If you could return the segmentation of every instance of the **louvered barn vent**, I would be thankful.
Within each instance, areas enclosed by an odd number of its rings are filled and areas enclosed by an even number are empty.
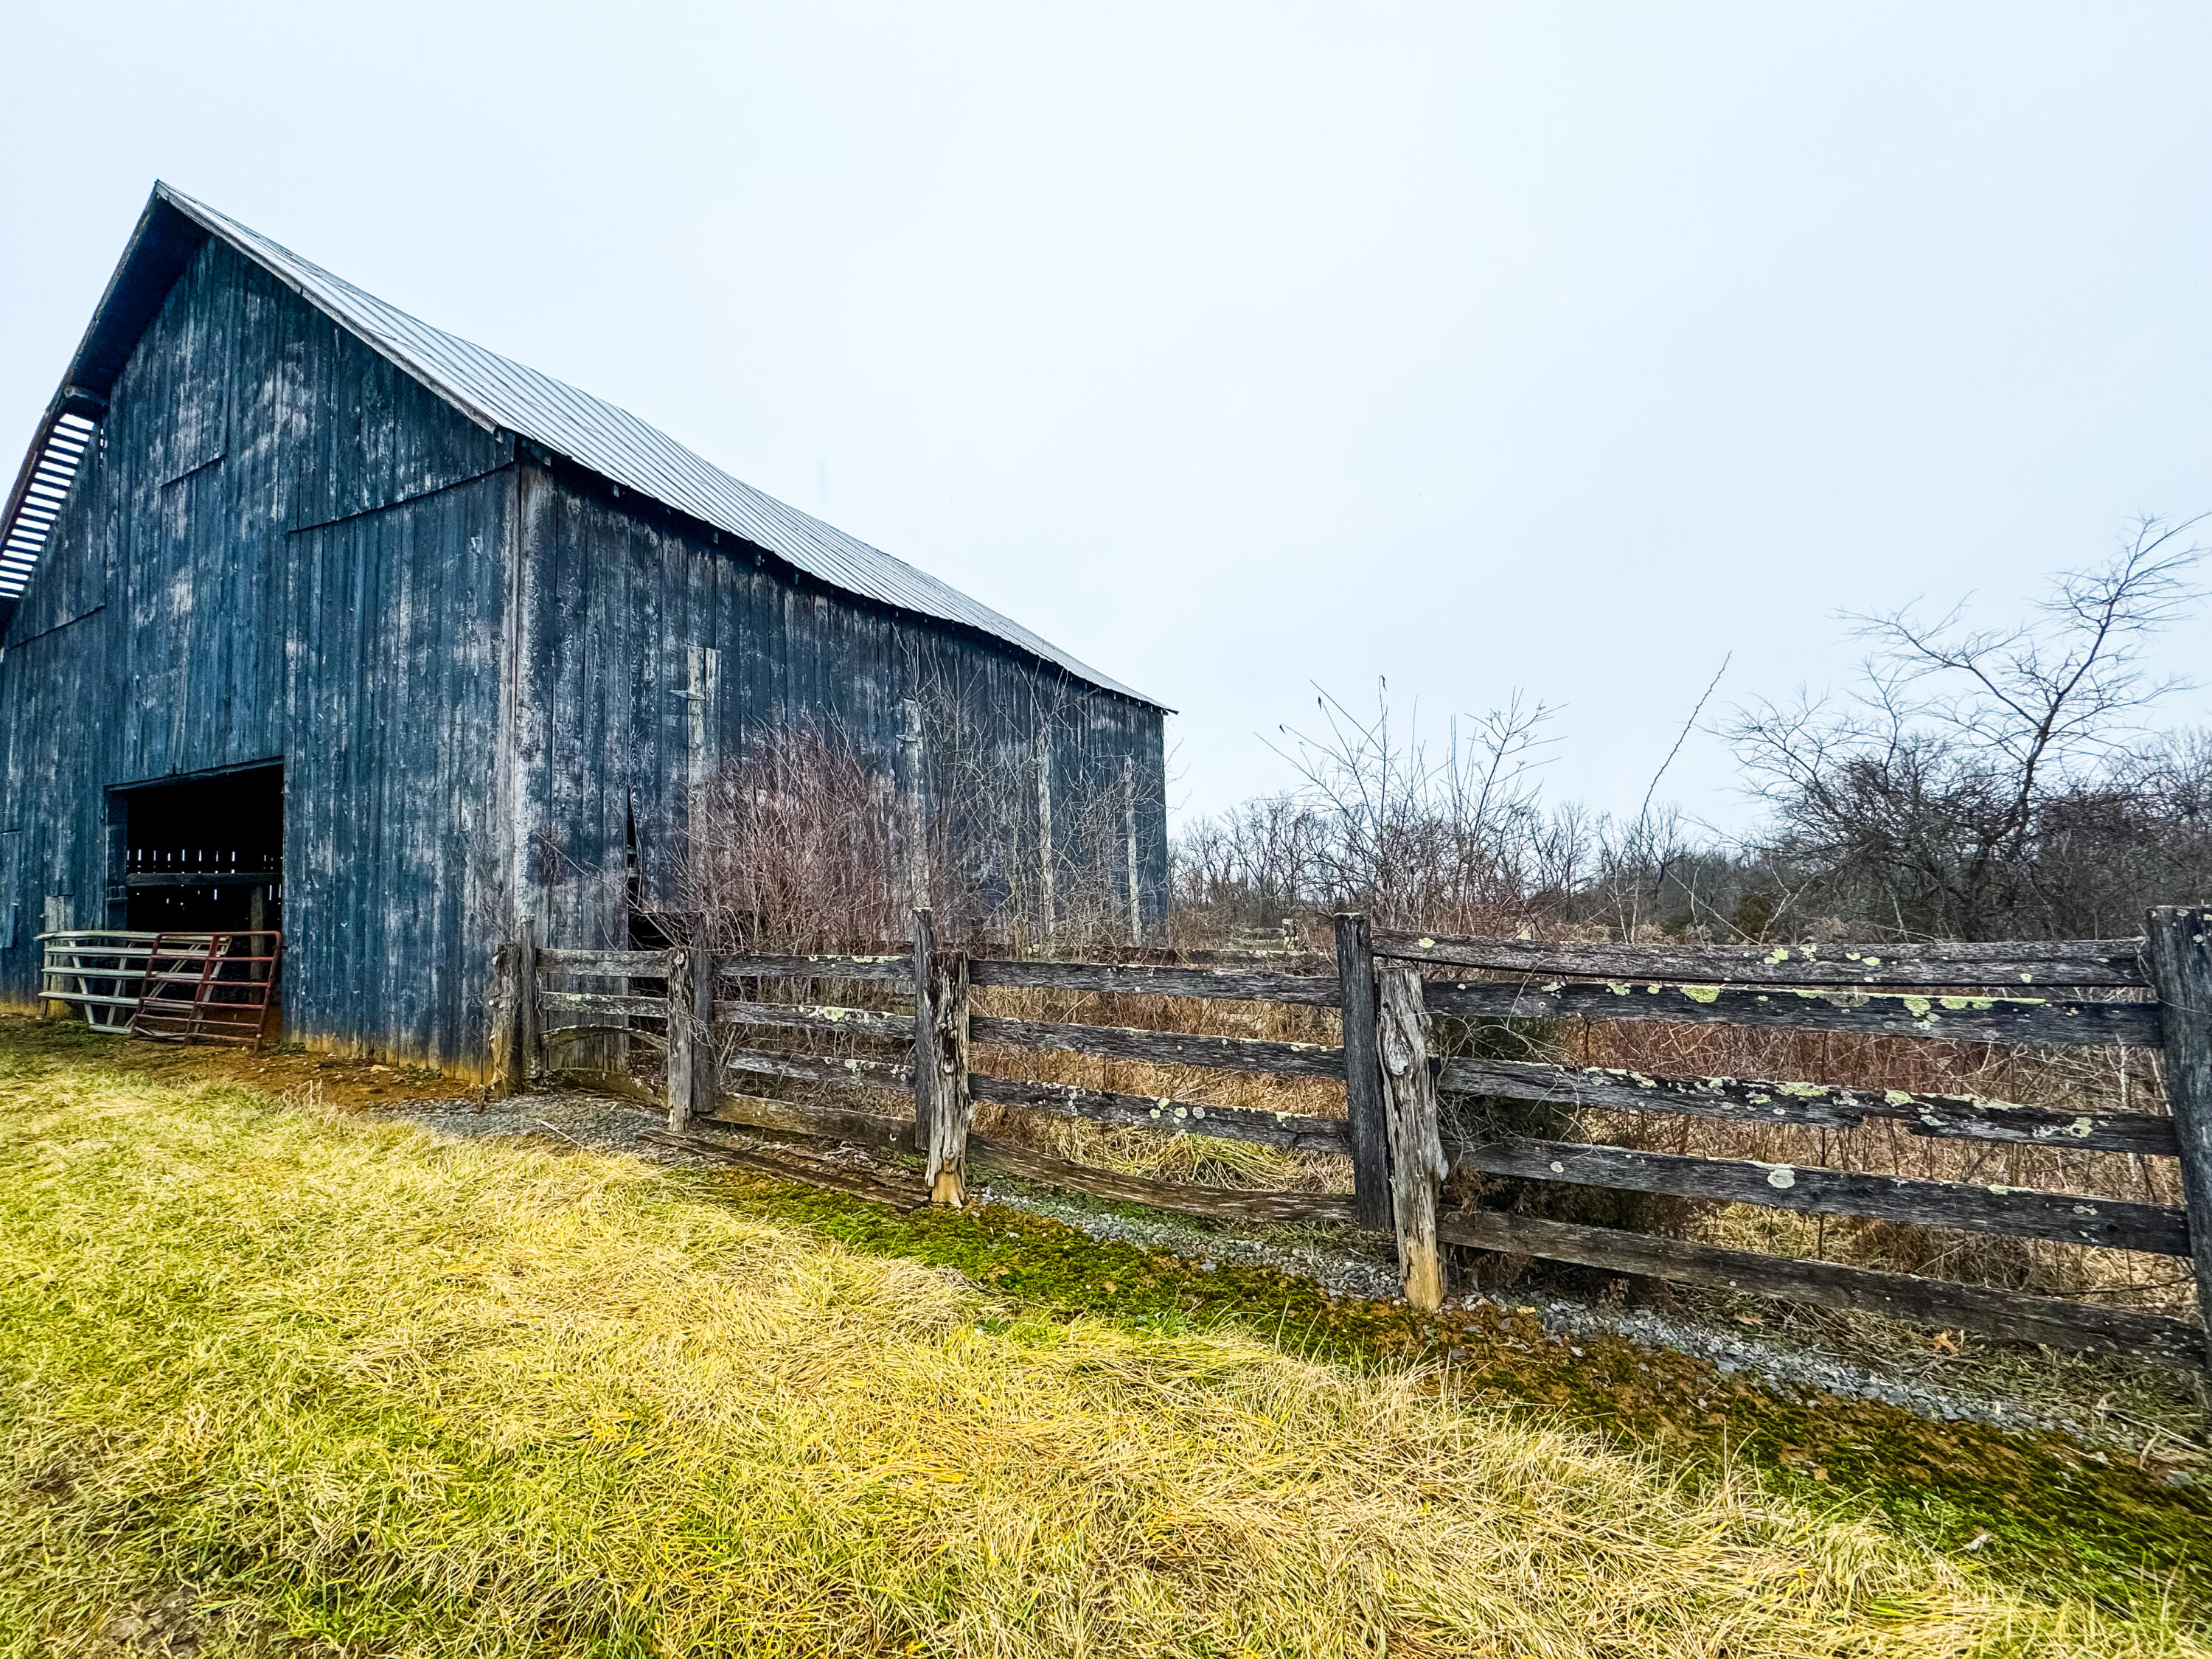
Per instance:
[[[52,526],[58,515],[84,453],[96,439],[97,423],[84,416],[64,412],[51,425],[0,545],[0,601],[18,598],[27,582]]]

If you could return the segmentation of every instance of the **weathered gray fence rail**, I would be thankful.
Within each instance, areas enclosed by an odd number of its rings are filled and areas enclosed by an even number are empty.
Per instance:
[[[1500,1251],[1905,1318],[2053,1346],[2121,1351],[2196,1368],[2209,1358],[2203,1327],[2173,1318],[1488,1210],[1442,1211],[1442,1184],[1453,1170],[2189,1257],[2203,1307],[2212,1307],[2212,920],[2194,909],[2154,911],[2144,939],[1847,947],[1633,946],[1445,938],[1370,930],[1362,917],[1338,917],[1334,974],[1205,966],[994,960],[942,950],[921,912],[911,951],[867,955],[708,957],[703,952],[538,949],[526,939],[501,953],[501,1079],[518,1087],[547,1035],[654,1026],[665,1051],[670,1130],[733,1108],[768,1127],[900,1134],[923,1158],[935,1201],[963,1201],[973,1103],[982,1101],[1098,1121],[1346,1155],[1353,1166],[1352,1219],[1395,1234],[1409,1300],[1433,1308],[1446,1290],[1443,1246]],[[1442,1021],[1664,1020],[2005,1044],[2148,1046],[2163,1050],[2171,1113],[2073,1113],[1942,1094],[1850,1089],[1807,1082],[1668,1076],[1438,1054]],[[1439,1101],[1463,1097],[1838,1129],[1891,1121],[1913,1134],[2179,1159],[2185,1206],[1510,1136],[1450,1146],[1441,1137]],[[981,1014],[970,1009],[974,992],[995,987],[1338,1008],[1342,1043],[1327,1046]],[[1022,1080],[975,1068],[977,1047],[1077,1053],[1154,1066],[1341,1080],[1346,1115],[1279,1113]],[[914,1121],[724,1096],[724,1073],[867,1085],[912,1095]],[[1291,1194],[1230,1194],[1139,1182],[1149,1201],[1233,1218],[1346,1216],[1346,1199]],[[911,998],[913,1012],[751,999],[730,993],[781,980],[883,985]],[[777,1053],[738,1040],[757,1030],[854,1036],[879,1051],[854,1057]],[[1059,1182],[1118,1194],[1131,1182],[1036,1156],[1025,1161]]]
[[[2149,984],[2142,960],[2142,940],[2114,940],[1806,946],[1630,945],[1486,939],[1441,939],[1401,933],[1376,933],[1376,951],[1401,960],[1552,976],[1800,987],[1893,985],[1925,988],[2014,988],[2030,985],[2141,988]]]
[[[2075,1113],[1942,1094],[1838,1087],[1717,1077],[1678,1079],[1605,1068],[1576,1068],[1553,1064],[1454,1058],[1440,1065],[1440,1085],[1449,1093],[1591,1107],[1849,1130],[1873,1119],[1896,1121],[1915,1136],[2036,1144],[2149,1156],[2178,1156],[2174,1121],[2169,1116],[2142,1112]]]

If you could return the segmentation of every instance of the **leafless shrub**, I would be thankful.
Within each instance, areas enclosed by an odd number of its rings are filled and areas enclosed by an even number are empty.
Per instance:
[[[818,719],[752,733],[738,763],[702,779],[693,790],[687,836],[674,859],[673,904],[640,906],[647,922],[672,937],[698,938],[723,951],[794,954],[868,951],[909,939],[915,907],[929,907],[945,942],[1025,956],[1048,947],[1063,953],[1128,944],[1133,930],[1127,827],[1138,781],[1128,774],[1054,798],[1052,744],[1073,718],[1050,694],[1041,694],[1028,742],[973,738],[963,731],[957,698],[940,686],[908,703],[912,754],[894,763],[834,720]]]
[[[1381,685],[1373,716],[1359,716],[1324,690],[1316,696],[1317,725],[1310,732],[1284,727],[1280,750],[1298,780],[1294,788],[1192,826],[1176,847],[1177,941],[1196,943],[1241,927],[1273,929],[1294,914],[1339,908],[1361,908],[1383,927],[1416,926],[1465,933],[1515,931],[1550,916],[1577,884],[1593,846],[1592,823],[1576,808],[1547,808],[1539,785],[1552,710],[1516,696],[1491,714],[1449,720],[1442,745],[1431,745],[1413,718],[1400,721]]]
[[[909,935],[908,900],[898,864],[890,780],[869,763],[854,738],[842,726],[824,720],[763,733],[750,744],[744,763],[706,778],[695,790],[688,840],[677,866],[678,911],[655,915],[672,933],[681,927],[722,952],[804,954],[865,951]]]

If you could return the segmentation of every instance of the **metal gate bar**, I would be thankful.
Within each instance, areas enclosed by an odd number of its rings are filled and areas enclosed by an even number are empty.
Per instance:
[[[128,1025],[131,1034],[157,1041],[215,1043],[257,1048],[263,1042],[274,991],[283,936],[273,929],[155,936],[145,960],[141,994]]]
[[[159,933],[110,930],[72,930],[40,934],[36,940],[42,947],[40,1000],[80,1006],[92,1028],[118,1034],[127,1031],[139,1002],[146,961]]]

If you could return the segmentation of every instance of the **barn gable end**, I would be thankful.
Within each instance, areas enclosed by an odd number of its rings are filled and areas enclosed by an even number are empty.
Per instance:
[[[35,563],[0,634],[0,995],[32,996],[42,927],[122,926],[146,898],[126,825],[151,787],[181,778],[250,794],[282,770],[285,1026],[316,1044],[482,1070],[491,951],[526,921],[545,943],[623,943],[635,848],[647,898],[666,902],[697,780],[743,762],[765,734],[819,720],[852,734],[884,778],[915,763],[901,722],[930,707],[921,775],[988,753],[1007,769],[1042,764],[1054,800],[1126,799],[1140,850],[1142,922],[1156,934],[1164,916],[1165,835],[1161,711],[962,595],[757,494],[671,504],[493,419],[301,278],[302,269],[362,309],[382,306],[245,231],[159,187],[52,410],[99,422],[63,499],[9,523],[46,526]],[[382,307],[433,354],[449,338]],[[753,525],[756,540],[692,509]]]
[[[0,781],[18,849],[16,904],[34,921],[0,951],[7,989],[25,997],[34,988],[37,927],[122,926],[130,891],[109,791],[276,762],[286,767],[287,1018],[295,1033],[343,1044],[453,1060],[481,1046],[480,1021],[458,988],[485,966],[463,922],[473,896],[458,848],[471,835],[498,715],[497,653],[505,590],[501,548],[512,494],[512,442],[484,432],[221,241],[207,240],[181,272],[116,374],[100,427],[9,626],[0,665]],[[451,957],[453,993],[425,999],[414,964]]]

